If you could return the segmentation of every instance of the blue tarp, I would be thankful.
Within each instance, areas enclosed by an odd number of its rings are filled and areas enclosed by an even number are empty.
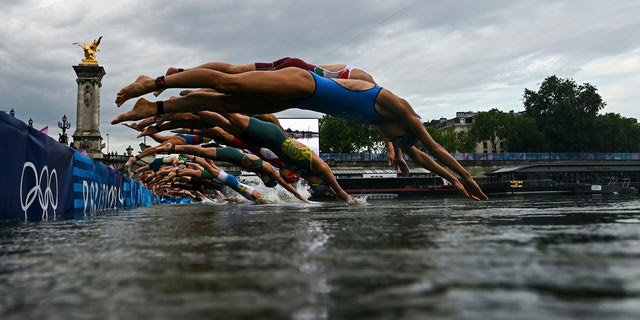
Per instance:
[[[88,214],[113,209],[152,205],[158,202],[158,198],[149,191],[123,174],[79,153],[0,110],[0,196],[0,220],[16,219],[35,220],[72,217],[76,214]]]

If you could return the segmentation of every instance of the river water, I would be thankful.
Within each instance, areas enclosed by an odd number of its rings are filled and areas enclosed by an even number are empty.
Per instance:
[[[475,202],[461,198],[370,201],[367,205],[350,206],[336,202],[305,204],[297,203],[221,205],[217,204],[163,205],[60,221],[0,223],[0,319],[408,319],[640,319],[640,198],[552,197],[496,198],[486,202]]]

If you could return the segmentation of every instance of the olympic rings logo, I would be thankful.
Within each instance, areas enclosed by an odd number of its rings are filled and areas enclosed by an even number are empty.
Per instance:
[[[58,176],[56,170],[52,169],[50,174],[48,167],[45,165],[39,175],[35,166],[32,162],[26,162],[23,167],[20,185],[20,193],[21,207],[25,214],[25,221],[27,218],[27,211],[36,199],[37,198],[43,211],[42,216],[44,220],[48,219],[48,210],[49,206],[53,209],[54,217],[55,219],[55,211],[58,205]],[[24,195],[25,172],[27,172],[27,167],[32,170],[35,181],[34,186]],[[52,185],[55,181],[55,186],[52,190]]]
[[[97,182],[83,180],[82,185],[84,208],[83,212],[86,216],[88,208],[91,214],[104,210],[112,209],[116,209],[118,205],[122,206],[124,203],[124,199],[122,193],[122,187],[118,187],[114,185],[102,184],[102,185]]]

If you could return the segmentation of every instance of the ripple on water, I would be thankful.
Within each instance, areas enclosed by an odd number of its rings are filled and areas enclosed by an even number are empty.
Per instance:
[[[568,319],[636,318],[640,313],[640,203],[637,199],[621,200],[567,197],[505,198],[478,203],[461,198],[372,201],[362,206],[350,206],[342,202],[305,204],[292,202],[257,205],[246,203],[230,205],[208,204],[157,206],[88,217],[84,219],[30,223],[9,223],[0,225],[0,308],[4,318],[79,318],[101,313],[117,319],[136,318],[302,318],[469,318]]]

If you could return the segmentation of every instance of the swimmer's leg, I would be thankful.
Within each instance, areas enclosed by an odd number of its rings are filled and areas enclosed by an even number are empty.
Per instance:
[[[207,110],[218,112],[262,113],[271,113],[281,111],[289,108],[285,104],[252,97],[237,97],[218,93],[206,92],[198,92],[182,97],[161,101],[154,103],[142,98],[139,99],[131,110],[118,116],[110,123],[115,124],[125,121],[137,120],[162,113],[197,112]]]
[[[232,188],[234,190],[241,194],[246,198],[250,200],[259,202],[264,203],[264,200],[259,192],[258,192],[251,187],[243,184],[239,182],[235,176],[227,174],[224,170],[220,170],[220,172],[216,178],[220,181]]]

